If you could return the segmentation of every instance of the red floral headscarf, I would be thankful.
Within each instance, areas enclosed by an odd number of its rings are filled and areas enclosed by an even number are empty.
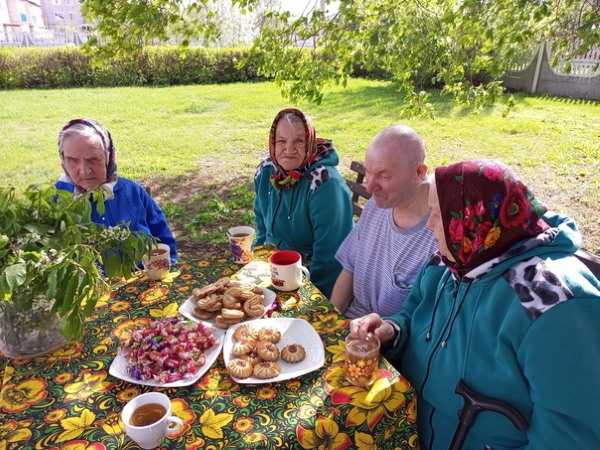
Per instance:
[[[280,110],[275,117],[271,126],[269,137],[269,149],[270,157],[274,164],[277,170],[271,177],[272,184],[277,188],[286,188],[294,186],[311,164],[327,154],[330,148],[330,142],[324,139],[317,138],[315,129],[309,116],[305,115],[301,110],[294,108],[288,108]],[[289,171],[284,170],[279,164],[276,159],[275,152],[276,129],[279,122],[287,113],[292,113],[302,120],[305,130],[306,152],[305,158],[300,168]]]
[[[456,262],[444,261],[450,269],[461,276],[484,263],[501,255],[518,242],[537,235],[550,227],[540,218],[547,210],[508,167],[496,162],[486,161],[467,161],[444,167],[436,168],[435,177],[446,241]]]

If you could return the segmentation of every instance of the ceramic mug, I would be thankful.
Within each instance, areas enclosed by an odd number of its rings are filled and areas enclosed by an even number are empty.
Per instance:
[[[248,264],[253,258],[252,246],[254,239],[255,231],[252,227],[246,226],[237,226],[235,227],[229,228],[227,234],[229,241],[232,254],[233,262],[237,264]]]
[[[159,243],[150,250],[149,254],[143,257],[144,268],[148,279],[151,280],[161,280],[170,272],[170,247],[164,243]]]
[[[273,287],[281,291],[292,291],[300,288],[303,284],[303,274],[310,281],[310,274],[307,268],[302,265],[301,254],[298,252],[290,250],[277,250],[272,253],[269,259],[271,271],[271,280]]]
[[[152,449],[160,446],[162,440],[167,433],[177,432],[181,430],[183,426],[183,422],[178,417],[171,415],[171,403],[169,398],[164,394],[156,392],[148,392],[135,397],[126,404],[121,414],[121,418],[127,435],[143,449]],[[136,426],[132,424],[132,416],[142,405],[159,404],[165,411],[164,415],[154,422],[144,426]]]

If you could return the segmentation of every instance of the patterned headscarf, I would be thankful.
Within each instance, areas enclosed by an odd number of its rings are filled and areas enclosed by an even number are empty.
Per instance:
[[[274,187],[281,189],[293,187],[304,174],[310,165],[319,159],[327,155],[331,147],[330,142],[324,139],[317,138],[315,129],[309,116],[305,115],[301,110],[294,108],[287,108],[280,111],[276,116],[271,127],[269,137],[269,149],[270,157],[276,168],[275,172],[271,177],[271,181]],[[276,159],[275,151],[276,133],[276,129],[280,120],[288,113],[291,113],[298,117],[303,122],[305,130],[306,154],[303,163],[298,169],[287,171],[280,166]]]
[[[460,277],[484,263],[501,255],[519,241],[538,235],[550,227],[540,218],[547,210],[508,167],[496,162],[488,161],[467,161],[439,168],[434,171],[446,242],[456,262],[444,259],[446,265]]]
[[[107,155],[106,161],[107,177],[105,183],[111,183],[117,180],[116,150],[112,138],[109,131],[99,123],[91,119],[77,118],[79,119],[72,119],[64,126],[59,134],[58,143],[59,153],[63,170],[69,179],[70,177],[65,168],[64,163],[64,157],[62,149],[62,142],[65,131],[78,124],[83,125],[91,130],[99,136],[103,147]]]

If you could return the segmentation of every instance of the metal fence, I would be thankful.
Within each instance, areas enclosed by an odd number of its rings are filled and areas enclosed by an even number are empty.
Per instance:
[[[90,34],[84,31],[72,32],[57,32],[55,31],[51,37],[44,37],[25,32],[15,32],[9,37],[0,35],[0,47],[44,47],[73,46],[79,46],[86,42]]]

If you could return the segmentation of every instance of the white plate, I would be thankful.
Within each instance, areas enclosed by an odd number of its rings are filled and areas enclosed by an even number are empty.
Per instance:
[[[233,335],[238,327],[245,324],[254,329],[269,327],[277,329],[281,334],[281,339],[276,345],[281,350],[286,346],[292,344],[301,344],[307,353],[305,359],[299,363],[291,364],[284,361],[280,358],[277,362],[281,369],[280,376],[268,379],[261,379],[254,377],[242,379],[231,377],[239,384],[260,384],[277,382],[294,378],[319,369],[323,366],[325,359],[324,347],[321,338],[312,326],[306,320],[294,318],[269,318],[249,321],[231,326],[227,331],[223,348],[225,366],[229,363],[234,342]]]
[[[216,344],[204,353],[205,359],[205,364],[196,371],[192,376],[173,382],[167,383],[163,383],[152,380],[140,380],[130,377],[127,370],[128,363],[120,348],[109,369],[109,374],[116,378],[135,384],[141,385],[167,388],[188,386],[198,381],[201,377],[213,364],[218,357],[223,346],[225,332],[209,323],[202,322],[203,325],[210,328],[216,340]]]
[[[179,308],[179,313],[185,317],[193,321],[198,322],[205,322],[209,323],[214,324],[214,320],[208,320],[204,321],[199,319],[192,314],[196,306],[194,300],[193,296],[189,296],[186,300]],[[275,292],[265,288],[261,288],[263,291],[264,299],[263,303],[265,307],[265,312],[274,302],[276,298]]]

